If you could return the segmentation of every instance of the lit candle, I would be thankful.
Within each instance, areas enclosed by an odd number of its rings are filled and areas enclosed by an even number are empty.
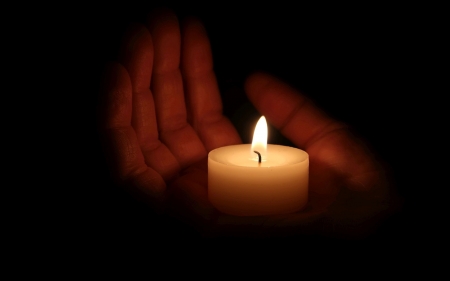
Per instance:
[[[208,196],[211,203],[221,212],[239,216],[250,216],[284,214],[295,212],[302,209],[308,201],[308,181],[309,159],[308,155],[305,151],[295,148],[278,145],[267,145],[267,124],[263,115],[258,122],[255,129],[252,145],[248,144],[235,145],[222,147],[211,151],[208,156]]]

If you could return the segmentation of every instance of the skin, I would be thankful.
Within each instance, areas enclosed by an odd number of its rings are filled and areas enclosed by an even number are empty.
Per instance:
[[[373,230],[377,220],[387,210],[388,186],[384,171],[364,143],[352,134],[346,125],[331,118],[306,97],[280,80],[266,73],[254,73],[246,80],[245,89],[249,99],[260,113],[275,127],[298,147],[308,152],[310,159],[310,194],[308,206],[296,214],[258,217],[235,217],[219,213],[209,202],[207,196],[207,153],[217,147],[242,143],[232,123],[222,113],[222,104],[214,71],[209,39],[201,23],[195,19],[188,19],[180,25],[175,14],[166,10],[160,10],[150,15],[146,25],[136,24],[130,27],[122,43],[119,60],[107,65],[103,89],[101,130],[112,173],[117,181],[147,200],[155,210],[176,216],[180,215],[204,235],[293,235],[305,233],[360,236]]]

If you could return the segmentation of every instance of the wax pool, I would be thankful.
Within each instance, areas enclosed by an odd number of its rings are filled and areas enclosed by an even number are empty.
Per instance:
[[[285,214],[295,212],[304,208],[308,200],[308,181],[309,159],[308,155],[305,151],[295,148],[278,145],[267,145],[266,159],[259,163],[257,156],[251,158],[251,144],[246,144],[222,147],[211,151],[208,156],[208,196],[211,203],[221,212],[239,216],[251,216]]]

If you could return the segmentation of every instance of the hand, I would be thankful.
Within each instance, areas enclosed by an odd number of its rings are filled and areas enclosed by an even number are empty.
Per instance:
[[[352,229],[355,224],[360,225],[378,215],[385,209],[387,186],[383,171],[363,143],[353,136],[345,125],[330,118],[305,97],[284,83],[269,75],[260,73],[249,76],[245,88],[249,98],[262,115],[297,146],[307,151],[310,157],[310,194],[308,206],[297,214],[257,217],[237,217],[221,214],[209,203],[207,196],[207,153],[214,148],[241,143],[240,138],[232,124],[222,113],[222,105],[213,67],[211,50],[207,34],[199,21],[192,19],[184,21],[181,32],[176,15],[168,11],[159,11],[151,16],[146,26],[137,24],[130,28],[123,42],[120,60],[109,65],[105,76],[103,108],[101,127],[105,141],[106,155],[110,157],[111,169],[118,181],[147,198],[154,207],[180,216],[207,235],[213,235],[270,233],[275,235],[279,233],[314,233],[347,225]],[[339,193],[341,186],[345,186],[346,193]]]

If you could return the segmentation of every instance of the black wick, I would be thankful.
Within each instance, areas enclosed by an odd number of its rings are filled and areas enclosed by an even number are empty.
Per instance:
[[[258,151],[254,151],[257,155],[258,153],[258,162],[261,163],[261,155]]]

